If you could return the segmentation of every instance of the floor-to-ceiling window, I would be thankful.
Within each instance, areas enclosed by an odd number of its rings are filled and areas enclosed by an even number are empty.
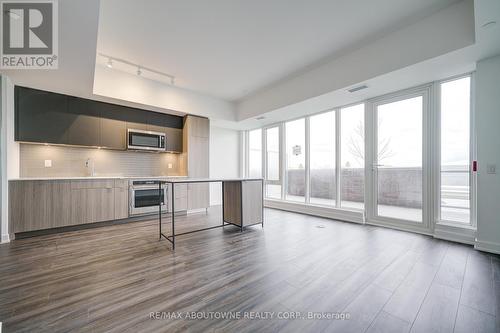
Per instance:
[[[280,173],[280,127],[278,126],[265,129],[266,151],[266,173],[265,177],[266,183],[266,188],[265,192],[267,198],[277,199],[281,199],[281,193],[282,189]]]
[[[285,199],[291,201],[304,202],[306,193],[305,154],[305,118],[296,120],[285,123],[285,135],[286,133],[285,146],[286,155],[285,164],[285,174],[286,180]]]
[[[434,223],[451,222],[455,225],[474,225],[474,174],[471,168],[473,153],[471,117],[471,75],[438,82],[370,99],[362,103],[342,107],[265,127],[261,130],[250,131],[248,148],[250,153],[249,169],[253,175],[262,175],[266,180],[266,198],[287,201],[286,207],[295,202],[312,206],[308,210],[329,208],[344,210],[338,212],[340,217],[360,216],[370,223],[383,224],[425,231],[430,231]]]
[[[364,103],[340,109],[340,120],[341,144],[340,179],[341,207],[360,209],[364,209],[364,174],[365,152],[365,142]]]
[[[249,131],[248,136],[248,176],[257,178],[262,177],[262,129],[257,129],[255,130]]]
[[[310,143],[310,203],[335,206],[336,202],[336,174],[335,170],[336,164],[336,142],[335,119],[335,112],[331,111],[316,115],[311,116],[309,121]]]
[[[469,76],[440,83],[440,127],[441,131],[440,164],[440,220],[464,223],[470,223],[470,185],[471,181],[470,154],[470,123],[471,111],[470,102],[471,80]]]

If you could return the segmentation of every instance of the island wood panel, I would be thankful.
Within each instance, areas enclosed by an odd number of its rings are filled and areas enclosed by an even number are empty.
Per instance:
[[[242,206],[242,198],[241,194],[242,188],[242,182],[238,181],[225,181],[223,187],[224,191],[223,195],[224,205],[224,221],[235,224],[241,226],[242,224],[241,214]]]
[[[250,181],[242,181],[242,203],[243,217],[244,225],[256,224],[257,223],[262,223],[263,219],[263,195],[262,180],[252,180]]]

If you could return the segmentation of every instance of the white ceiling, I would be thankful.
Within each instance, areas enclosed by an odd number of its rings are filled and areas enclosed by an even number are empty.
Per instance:
[[[363,43],[398,29],[451,4],[455,0],[380,0],[376,1],[356,0],[252,0],[217,0],[207,1],[185,0],[152,0],[147,2],[132,0],[101,0],[97,48],[98,52],[125,59],[175,76],[177,86],[228,100],[237,100],[329,58],[345,53],[356,48]]]

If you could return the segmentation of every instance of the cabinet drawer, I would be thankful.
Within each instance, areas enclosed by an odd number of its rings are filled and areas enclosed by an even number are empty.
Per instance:
[[[129,181],[125,179],[115,179],[114,182],[114,187],[117,188],[124,188],[128,189],[129,185]]]
[[[114,180],[112,179],[104,179],[102,180],[77,180],[71,181],[71,189],[90,189],[95,188],[93,189],[113,188],[114,186]]]

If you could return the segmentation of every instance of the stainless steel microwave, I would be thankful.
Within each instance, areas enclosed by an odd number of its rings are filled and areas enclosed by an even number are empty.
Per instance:
[[[132,129],[128,129],[128,144],[127,146],[129,150],[138,150],[161,151],[166,151],[166,137],[165,133]]]

